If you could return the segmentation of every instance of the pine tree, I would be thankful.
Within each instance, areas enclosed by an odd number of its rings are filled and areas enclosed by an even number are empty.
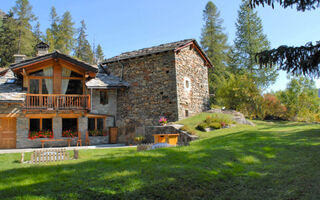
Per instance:
[[[214,67],[209,69],[209,77],[210,93],[214,94],[218,86],[221,79],[225,77],[227,73],[226,68],[226,62],[228,58],[227,54],[229,47],[227,44],[227,35],[223,32],[224,28],[222,26],[223,21],[220,17],[220,13],[213,2],[209,1],[206,6],[203,12],[204,27],[202,29],[201,40],[200,42],[202,47],[210,59]]]
[[[74,26],[71,15],[69,11],[66,11],[63,15],[60,23],[58,27],[59,27],[59,31],[57,40],[56,45],[56,49],[66,54],[70,54],[72,50],[74,47],[74,42],[75,42],[74,38],[75,30],[73,26]]]
[[[75,55],[78,58],[88,63],[93,63],[93,58],[94,56],[90,44],[86,38],[87,37],[86,32],[86,26],[84,20],[81,21],[81,26],[79,29],[79,34],[76,40]]]
[[[96,63],[99,63],[103,61],[104,60],[104,56],[101,45],[99,43],[98,45],[95,52]]]
[[[6,67],[10,64],[14,62],[14,57],[12,56],[18,52],[18,33],[17,26],[18,26],[17,22],[13,17],[13,13],[11,12],[3,18],[3,22],[2,29],[0,32],[0,67]]]
[[[256,58],[262,67],[268,67],[277,64],[281,70],[285,70],[289,73],[297,75],[306,75],[312,77],[319,77],[320,71],[320,41],[318,41],[314,44],[310,42],[303,46],[298,46],[296,47],[283,45],[275,49],[263,51],[258,53],[256,56]],[[302,11],[302,12],[311,10],[318,9],[320,4],[320,0],[306,0],[302,1],[284,0],[277,0],[276,2],[285,8],[296,6],[297,11]],[[252,7],[268,5],[274,7],[275,1],[266,0],[250,0],[250,6]]]
[[[255,58],[255,54],[261,51],[265,50],[270,49],[270,43],[267,38],[263,31],[262,23],[256,12],[251,9],[248,4],[248,1],[245,0],[241,5],[238,14],[238,18],[236,24],[236,37],[234,41],[234,54],[233,57],[237,58],[233,60],[237,63],[233,63],[234,69],[237,73],[241,72],[243,73],[247,73],[253,77],[257,85],[262,88],[266,88],[275,81],[277,76],[277,72],[274,67],[268,68],[262,68],[256,63]]]
[[[50,19],[51,23],[50,28],[49,27],[46,31],[46,40],[45,38],[46,43],[50,46],[49,48],[49,52],[56,50],[57,42],[58,41],[59,25],[60,19],[56,12],[56,11],[55,7],[52,7],[51,10],[50,15]]]
[[[34,34],[36,41],[36,43],[40,43],[38,42],[42,41],[43,37],[43,35],[40,29],[40,24],[38,21],[36,25],[34,28]]]
[[[32,12],[32,6],[30,5],[28,0],[16,0],[16,4],[15,5],[12,9],[14,14],[17,18],[18,25],[17,27],[19,36],[18,39],[18,53],[20,54],[24,54],[28,56],[33,56],[35,53],[34,48],[36,41],[36,40],[33,34],[32,29],[31,22],[35,21],[36,19],[35,15]]]

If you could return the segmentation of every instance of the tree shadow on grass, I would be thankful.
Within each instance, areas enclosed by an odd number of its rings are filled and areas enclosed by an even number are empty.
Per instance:
[[[105,153],[105,157],[86,161],[72,161],[59,165],[31,165],[27,168],[8,169],[0,173],[0,199],[31,198],[70,199],[315,199],[320,196],[319,186],[320,180],[320,159],[319,155],[320,151],[319,145],[314,144],[320,140],[320,134],[315,130],[300,131],[283,134],[255,130],[257,131],[243,131],[228,135],[211,138],[194,143],[188,147],[182,147],[163,149],[153,151],[123,154],[119,157]]]

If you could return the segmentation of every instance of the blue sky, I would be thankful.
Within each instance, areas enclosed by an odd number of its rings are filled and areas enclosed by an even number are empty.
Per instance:
[[[105,0],[29,0],[33,8],[33,12],[38,18],[43,32],[50,26],[49,15],[52,6],[55,6],[59,15],[61,15],[67,10],[69,10],[76,25],[78,28],[82,19],[86,21],[88,38],[91,43],[101,44],[106,57],[111,57],[124,52],[169,42],[190,38],[194,38],[199,40],[203,24],[202,17],[202,12],[208,0],[163,0],[159,1],[151,0],[117,0],[117,1]],[[261,8],[256,9],[263,22],[264,32],[267,35],[272,47],[277,47],[280,45],[303,45],[308,42],[320,40],[320,25],[319,27],[320,14],[319,9],[315,11],[298,12],[294,9],[284,9],[277,6],[274,10],[269,7]],[[228,35],[229,39],[231,45],[235,35],[235,22],[237,17],[237,13],[241,0],[213,0],[220,11],[221,15],[224,20],[225,31]],[[277,90],[285,88],[287,81],[285,72],[280,72],[277,82],[268,89]],[[6,12],[15,4],[15,0],[1,0],[0,9]],[[318,87],[320,87],[320,81],[316,81]]]

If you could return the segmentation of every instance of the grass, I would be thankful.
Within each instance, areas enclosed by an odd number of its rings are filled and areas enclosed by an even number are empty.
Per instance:
[[[254,127],[245,126],[223,129],[201,134],[201,139],[186,147],[167,148],[143,152],[137,152],[132,148],[97,150],[80,150],[80,159],[58,163],[39,165],[18,164],[19,154],[0,154],[0,199],[319,199],[320,195],[320,125],[285,122],[268,122],[254,121],[258,125]],[[190,120],[189,127],[194,127],[197,120],[206,116],[202,114]]]

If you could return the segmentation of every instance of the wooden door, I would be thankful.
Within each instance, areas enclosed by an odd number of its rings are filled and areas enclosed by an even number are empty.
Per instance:
[[[0,149],[16,148],[16,118],[0,118]]]

